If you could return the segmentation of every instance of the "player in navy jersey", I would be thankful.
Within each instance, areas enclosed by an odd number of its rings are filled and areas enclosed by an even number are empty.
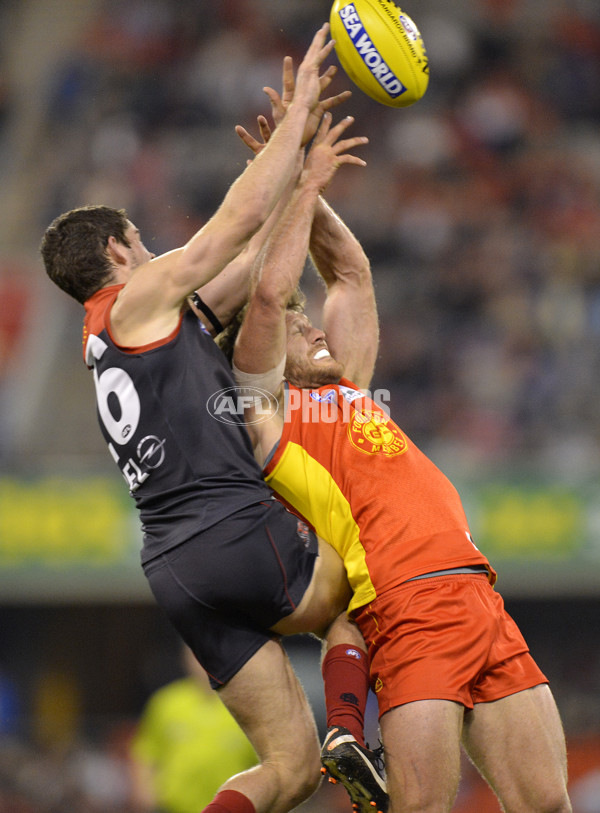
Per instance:
[[[318,31],[299,68],[294,98],[268,147],[232,185],[216,213],[185,246],[155,258],[124,211],[104,206],[85,206],[60,215],[47,229],[40,249],[51,280],[85,306],[84,357],[94,376],[99,420],[107,445],[135,500],[143,527],[142,563],[154,595],[210,676],[211,683],[247,734],[262,764],[229,780],[206,810],[212,813],[256,813],[291,810],[314,790],[319,780],[319,742],[310,706],[278,639],[278,634],[323,630],[348,606],[349,590],[341,561],[327,545],[320,553],[315,535],[271,496],[253,456],[241,413],[220,421],[206,412],[206,404],[235,385],[226,361],[202,325],[190,301],[199,288],[207,305],[195,300],[214,330],[237,308],[247,291],[248,268],[264,241],[270,221],[297,181],[302,146],[310,140],[323,113],[347,94],[319,101],[333,74],[331,67],[319,77],[320,65],[332,50],[327,24]],[[348,152],[365,139],[341,139],[352,120],[345,119],[315,146],[315,183],[345,163],[364,163]]]

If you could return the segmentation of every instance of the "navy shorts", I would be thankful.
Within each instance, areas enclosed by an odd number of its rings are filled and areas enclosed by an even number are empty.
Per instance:
[[[208,674],[213,688],[217,688],[231,678],[274,635],[268,630],[298,606],[311,580],[318,551],[318,542],[314,533],[279,502],[273,500],[252,505],[239,511],[193,538],[150,560],[143,567],[156,601],[165,611],[172,623]]]

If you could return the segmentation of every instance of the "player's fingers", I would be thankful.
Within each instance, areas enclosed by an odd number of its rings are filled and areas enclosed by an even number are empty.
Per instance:
[[[360,146],[367,144],[369,140],[367,137],[352,137],[354,138],[345,139],[338,141],[332,146],[334,152],[339,155]]]
[[[329,110],[337,106],[347,100],[352,96],[352,91],[347,90],[326,99],[325,99],[320,103],[323,111]]]
[[[269,124],[266,118],[262,115],[257,117],[257,121],[261,135],[265,144],[268,143],[271,136],[271,129]]]
[[[329,132],[330,127],[332,122],[332,113],[326,112],[322,117],[322,118],[314,138],[314,143],[317,144],[323,142],[326,138]]]
[[[336,169],[343,164],[350,164],[363,167],[367,166],[367,162],[357,156],[347,154],[343,154],[336,157]]]
[[[241,125],[235,125],[235,131],[244,143],[249,143],[247,142],[253,140],[253,136]]]
[[[328,137],[328,142],[331,144],[339,139],[347,128],[354,123],[354,117],[350,116],[347,116],[329,130]],[[332,114],[328,112],[324,115],[331,116]]]
[[[256,154],[261,150],[263,145],[256,139],[241,125],[237,125],[235,128],[236,133],[247,146]]]
[[[329,27],[328,23],[324,23],[317,31],[314,35],[310,45],[305,54],[304,61],[311,60],[324,48],[326,41],[327,35],[329,31]]]
[[[337,71],[337,67],[334,65],[328,67],[326,71],[319,77],[320,83],[320,87],[321,93],[329,86],[335,75]]]
[[[281,99],[278,92],[274,89],[268,86],[263,87],[263,91],[268,97],[272,105],[280,103]]]
[[[289,56],[285,56],[283,62],[282,85],[283,90],[282,97],[283,101],[291,102],[295,89],[295,79],[293,67],[293,59]]]
[[[284,115],[286,108],[282,99],[277,91],[269,87],[264,87],[263,90],[268,97],[271,105],[272,114],[276,124],[280,122]]]
[[[319,65],[323,62],[332,51],[335,45],[335,40],[329,40],[321,50],[319,57]]]
[[[333,40],[326,42],[326,38],[329,32],[329,23],[326,22],[316,33],[306,54],[305,59],[311,62],[314,60],[319,66],[323,61],[329,55],[335,44]]]

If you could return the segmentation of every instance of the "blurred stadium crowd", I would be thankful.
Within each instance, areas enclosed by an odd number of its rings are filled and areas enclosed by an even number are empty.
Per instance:
[[[361,239],[372,261],[382,319],[382,337],[376,384],[388,388],[402,427],[419,442],[481,465],[522,459],[559,470],[574,466],[596,468],[599,457],[600,287],[600,6],[592,1],[462,0],[449,6],[436,0],[421,0],[413,12],[424,34],[431,62],[431,83],[425,98],[411,109],[395,111],[373,103],[356,90],[343,112],[356,115],[355,132],[369,134],[368,170],[340,173],[328,197]],[[138,0],[130,3],[53,0],[59,14],[44,17],[60,44],[39,74],[37,127],[28,184],[17,191],[29,196],[29,226],[23,242],[32,250],[50,219],[74,205],[98,201],[126,207],[150,247],[158,253],[179,245],[211,215],[247,157],[233,130],[235,122],[254,127],[256,114],[269,111],[263,85],[279,86],[282,53],[299,58],[311,33],[329,11],[324,0],[221,0],[217,2]],[[4,80],[0,120],[7,149],[18,130],[10,127],[12,110],[22,115],[22,102]],[[60,42],[62,15],[76,5],[81,20],[66,49]],[[1,317],[7,353],[22,290],[16,285],[17,306]],[[342,74],[333,85],[338,90],[352,85]]]
[[[339,115],[355,115],[354,133],[369,135],[366,171],[340,171],[327,197],[356,233],[371,258],[381,316],[381,347],[374,386],[389,389],[395,416],[404,430],[439,462],[458,459],[473,470],[528,466],[561,477],[598,475],[600,456],[600,5],[596,0],[421,0],[404,6],[421,28],[431,61],[430,85],[425,98],[409,110],[389,110],[356,91]],[[150,249],[157,254],[182,244],[212,213],[248,158],[232,127],[238,122],[255,131],[256,114],[269,112],[263,85],[280,86],[281,57],[288,52],[298,62],[310,37],[330,11],[325,0],[0,0],[0,299],[0,458],[7,470],[49,466],[111,465],[95,425],[88,377],[78,354],[81,308],[56,297],[43,275],[36,252],[45,225],[62,211],[91,202],[126,208]],[[0,750],[0,813],[130,813],[122,783],[121,742],[75,748],[75,757],[37,752],[8,737]],[[576,813],[600,812],[600,770],[596,769],[577,804]],[[310,308],[316,306],[321,289],[309,275],[306,285]],[[352,87],[344,75],[337,76],[334,91]],[[587,696],[598,690],[598,664]]]

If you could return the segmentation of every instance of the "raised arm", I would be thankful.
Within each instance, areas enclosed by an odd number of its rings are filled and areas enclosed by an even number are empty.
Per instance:
[[[358,241],[344,223],[321,197],[315,207],[310,243],[310,254],[315,266],[325,283],[327,292],[323,313],[323,326],[331,354],[344,365],[344,375],[362,388],[367,388],[371,381],[378,350],[379,329],[369,261]],[[281,121],[294,95],[296,85],[291,58],[285,57],[283,68],[283,91],[281,96],[271,88],[264,88],[270,99],[274,122]],[[308,118],[304,138],[308,140],[313,137],[321,114],[347,99],[350,93],[345,92],[320,102]],[[265,120],[259,125],[264,142],[269,141],[270,132]],[[323,90],[329,83],[334,73],[331,68],[322,77]],[[251,149],[256,149],[256,142],[247,134],[240,133]]]
[[[307,258],[312,224],[319,196],[331,180],[338,167],[345,163],[365,165],[363,160],[346,152],[368,141],[363,136],[338,141],[353,120],[349,116],[330,130],[331,114],[326,113],[295,190],[286,209],[274,228],[261,257],[256,284],[249,301],[248,310],[237,339],[234,355],[234,364],[241,371],[254,374],[265,373],[277,367],[286,356],[286,305],[299,282]]]
[[[281,433],[283,422],[282,407],[283,372],[287,346],[286,313],[288,301],[297,286],[306,262],[312,221],[319,196],[330,181],[338,167],[345,162],[364,166],[364,161],[346,152],[354,147],[366,143],[368,139],[360,137],[338,141],[353,120],[349,117],[330,130],[331,114],[326,112],[297,185],[284,212],[274,228],[259,260],[247,311],[238,335],[233,356],[234,372],[240,386],[266,389],[278,399],[279,409],[275,410],[271,420],[256,422],[252,406],[246,410],[246,418],[257,458],[261,465]]]
[[[305,145],[313,138],[324,113],[351,97],[349,90],[319,101],[307,118],[297,161],[297,170],[267,220],[241,253],[213,279],[196,292],[215,317],[218,324],[208,318],[206,312],[194,308],[214,335],[219,332],[218,326],[226,327],[247,302],[250,286],[250,278],[256,259],[271,231],[286,206],[303,166]],[[271,103],[274,124],[278,126],[282,121],[295,93],[295,80],[292,58],[288,56],[283,59],[282,74],[282,94],[269,86],[264,89]],[[258,115],[257,122],[263,141],[259,142],[239,124],[235,130],[255,156],[263,150],[271,135],[271,128],[264,116]],[[337,70],[335,66],[330,66],[320,77],[320,94],[324,92],[330,84]]]
[[[364,389],[368,388],[372,377],[378,351],[379,331],[376,304],[369,261],[359,242],[342,220],[321,197],[315,209],[310,240],[310,252],[311,258],[326,287],[326,297],[323,309],[323,326],[331,354],[344,365],[344,376]]]
[[[112,322],[122,342],[138,342],[172,327],[173,319],[187,296],[207,283],[241,252],[266,220],[293,174],[307,121],[313,109],[318,105],[322,84],[318,69],[333,47],[333,41],[326,42],[328,27],[326,23],[316,34],[300,67],[294,95],[283,120],[266,147],[231,186],[217,212],[184,247],[151,260],[132,275],[112,310]]]
[[[303,165],[303,151],[298,151],[296,170],[273,210],[258,232],[254,235],[240,254],[233,260],[215,277],[196,292],[204,306],[208,306],[209,311],[214,315],[215,319],[207,318],[206,307],[197,308],[191,299],[191,305],[213,335],[219,334],[220,328],[225,328],[245,305],[249,297],[251,276],[258,257],[273,228],[286,206],[295,187]]]

